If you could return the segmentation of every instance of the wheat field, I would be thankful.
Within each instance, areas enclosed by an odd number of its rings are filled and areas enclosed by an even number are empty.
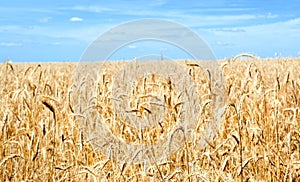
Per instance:
[[[220,125],[213,139],[207,142],[206,147],[200,148],[195,143],[203,137],[206,125],[215,120],[210,120],[212,114],[213,102],[212,86],[209,80],[209,72],[203,69],[201,61],[177,61],[194,82],[198,95],[199,105],[195,106],[198,110],[199,116],[191,140],[184,138],[184,145],[161,161],[152,156],[147,163],[134,163],[128,159],[122,162],[114,161],[114,156],[100,151],[83,130],[81,122],[92,122],[79,113],[77,93],[83,83],[78,84],[72,79],[78,63],[50,63],[32,64],[6,62],[0,65],[0,102],[1,106],[0,119],[0,181],[298,181],[300,177],[300,76],[299,68],[300,64],[300,58],[291,58],[247,59],[238,58],[218,61],[224,76],[226,102]],[[174,88],[170,79],[154,75],[140,79],[132,88],[130,93],[122,93],[129,98],[132,115],[152,121],[153,127],[139,130],[133,127],[122,117],[116,118],[113,106],[112,90],[115,76],[125,63],[112,62],[104,66],[106,71],[99,74],[95,83],[95,92],[92,101],[87,100],[85,104],[94,110],[114,136],[122,138],[124,142],[134,144],[153,144],[170,134],[172,126],[176,125],[184,110],[179,95],[179,91]],[[156,107],[150,107],[149,102],[154,98],[161,99],[166,103],[162,122],[156,122],[152,117]],[[144,95],[151,95],[150,99]]]

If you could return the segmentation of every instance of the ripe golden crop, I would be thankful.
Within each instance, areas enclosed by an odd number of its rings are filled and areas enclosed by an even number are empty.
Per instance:
[[[78,105],[76,95],[79,86],[72,81],[77,64],[71,63],[13,64],[8,62],[0,65],[0,102],[1,106],[0,119],[0,181],[42,181],[46,180],[65,181],[111,181],[115,180],[126,181],[155,181],[159,180],[176,181],[224,181],[245,180],[287,181],[299,179],[300,171],[300,74],[299,69],[300,59],[294,58],[259,59],[244,60],[237,57],[232,60],[223,60],[219,62],[223,72],[226,92],[226,106],[222,115],[222,122],[213,140],[203,149],[196,145],[202,137],[209,122],[214,122],[210,119],[213,100],[213,96],[210,90],[212,84],[209,80],[209,73],[201,67],[200,61],[182,61],[178,62],[192,79],[199,95],[199,116],[197,124],[192,134],[192,140],[184,140],[184,146],[162,161],[156,160],[155,156],[150,156],[147,163],[133,164],[129,160],[121,163],[116,162],[113,155],[102,153],[92,143],[81,129],[81,122],[86,117],[78,112]],[[152,121],[153,127],[139,130],[133,127],[121,117],[116,118],[113,106],[115,100],[112,96],[112,90],[115,76],[125,63],[115,63],[106,64],[105,71],[97,79],[95,86],[95,98],[87,102],[87,106],[93,107],[112,134],[128,143],[135,144],[155,143],[168,135],[175,135],[170,129],[179,119],[184,110],[180,99],[180,92],[173,87],[171,81],[158,75],[150,75],[139,80],[132,87],[129,93],[120,93],[119,98],[123,94],[127,94],[130,107],[129,114],[141,118],[145,121]],[[154,111],[163,108],[163,121],[157,121],[152,117]],[[166,105],[160,107],[157,100],[162,100]]]

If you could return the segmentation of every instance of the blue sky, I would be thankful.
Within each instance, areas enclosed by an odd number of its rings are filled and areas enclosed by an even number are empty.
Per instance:
[[[272,0],[254,0],[250,1],[242,0],[213,0],[191,1],[174,1],[160,0],[148,1],[144,0],[116,1],[80,1],[76,0],[70,1],[40,1],[34,0],[20,1],[14,0],[6,1],[0,0],[0,58],[2,63],[8,56],[14,62],[29,61],[37,62],[44,61],[79,61],[81,56],[90,43],[103,33],[122,23],[143,18],[161,18],[183,24],[198,34],[211,48],[218,59],[232,57],[239,53],[248,52],[261,57],[288,56],[295,57],[300,55],[300,3],[295,0],[286,1]],[[150,54],[163,54],[167,57],[182,58],[183,54],[179,55],[175,54],[178,50],[170,45],[145,42],[143,46],[141,43],[134,43],[123,48],[112,58],[121,59],[130,59],[134,56],[140,57]]]

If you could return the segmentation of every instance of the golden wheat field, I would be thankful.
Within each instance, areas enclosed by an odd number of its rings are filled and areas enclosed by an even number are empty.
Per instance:
[[[185,139],[183,146],[165,159],[157,160],[153,156],[149,158],[148,163],[134,163],[129,160],[117,162],[112,155],[99,151],[82,130],[81,121],[90,122],[78,110],[78,101],[76,95],[80,85],[74,84],[73,77],[78,63],[43,63],[39,64],[11,63],[7,62],[0,65],[0,102],[1,106],[0,119],[0,181],[296,181],[300,180],[300,58],[243,59],[239,58],[218,61],[224,77],[226,100],[224,111],[221,117],[222,121],[213,140],[209,141],[204,149],[196,145],[195,141],[200,140],[208,123],[215,120],[210,120],[213,101],[210,89],[211,85],[208,72],[200,66],[201,61],[182,61],[178,62],[194,82],[199,98],[197,125],[194,130],[192,140]],[[153,98],[163,99],[166,105],[162,123],[154,124],[152,128],[136,129],[121,118],[117,118],[112,107],[113,97],[111,97],[114,77],[125,63],[113,62],[105,65],[105,72],[99,74],[95,84],[95,92],[92,101],[87,100],[85,104],[96,111],[100,118],[99,122],[103,122],[113,135],[123,139],[125,143],[140,144],[154,143],[170,134],[170,128],[175,125],[184,109],[181,105],[179,91],[174,88],[171,81],[158,75],[151,75],[147,78],[141,78],[132,88],[132,92],[124,93],[130,100],[130,107],[134,108],[131,114],[141,118],[149,118],[155,123],[151,117],[155,111],[149,108],[149,94]]]

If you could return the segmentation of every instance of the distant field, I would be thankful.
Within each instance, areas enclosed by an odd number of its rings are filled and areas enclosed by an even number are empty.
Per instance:
[[[194,142],[202,137],[206,124],[210,122],[212,98],[208,74],[201,66],[201,61],[182,61],[178,62],[192,78],[199,94],[199,115],[197,127],[194,132],[194,137],[192,141],[185,141],[185,146],[163,161],[150,160],[149,164],[132,164],[128,161],[123,163],[118,163],[95,149],[80,128],[77,110],[76,86],[72,79],[77,66],[75,63],[57,63],[23,64],[5,63],[0,65],[0,102],[1,106],[0,119],[0,181],[115,181],[236,181],[240,180],[247,181],[291,181],[300,180],[300,58],[275,58],[273,59],[251,59],[223,60],[219,62],[223,70],[227,102],[221,125],[213,141],[208,141],[209,143],[205,149],[199,149]],[[165,78],[154,75],[146,81],[140,80],[129,95],[133,102],[146,94],[165,98],[167,112],[161,125],[139,131],[133,128],[120,119],[116,118],[111,105],[112,101],[111,92],[114,76],[124,63],[110,63],[105,69],[105,76],[97,78],[95,98],[91,105],[96,109],[100,117],[114,135],[129,143],[138,143],[143,144],[154,143],[162,137],[166,137],[171,126],[175,125],[182,109],[179,105],[180,101],[177,89],[170,89],[172,84]],[[140,117],[151,117],[151,111],[147,106],[148,99],[140,99],[146,105],[141,105],[132,113]]]

